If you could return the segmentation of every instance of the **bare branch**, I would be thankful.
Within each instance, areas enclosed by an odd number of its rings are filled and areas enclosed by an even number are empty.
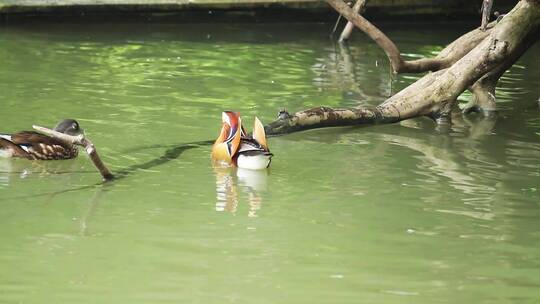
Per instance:
[[[534,42],[540,26],[540,0],[521,0],[510,13],[491,29],[485,38],[480,30],[471,32],[466,35],[468,41],[479,41],[477,45],[449,67],[425,75],[417,81],[383,102],[374,109],[368,109],[360,107],[345,109],[336,109],[321,107],[300,111],[292,115],[280,115],[279,119],[271,123],[265,128],[268,134],[281,134],[323,127],[386,123],[390,123],[421,116],[428,116],[438,120],[449,119],[451,110],[455,106],[457,97],[464,91],[480,81],[472,90],[478,89],[477,93],[494,93],[490,88],[496,81],[523,53]],[[454,49],[458,47],[459,43],[450,45],[448,49]]]
[[[280,112],[279,118],[265,127],[266,134],[271,135],[277,135],[324,127],[370,124],[375,124],[382,120],[382,114],[376,109],[355,108],[341,109],[336,109],[328,107],[318,107],[298,112],[292,115],[286,112]]]
[[[351,34],[354,27],[354,25],[352,22],[348,21],[340,36],[339,41],[340,42],[344,42],[348,40]],[[355,13],[360,14],[365,6],[366,2],[366,0],[358,0],[355,4],[352,9]]]
[[[488,24],[486,32],[478,29],[474,30],[458,39],[444,49],[439,55],[434,58],[428,58],[410,61],[406,61],[402,58],[398,48],[385,34],[363,17],[355,12],[341,0],[326,0],[332,7],[357,27],[369,36],[386,54],[390,62],[392,69],[395,73],[415,73],[429,71],[435,71],[449,67],[475,47],[488,35],[495,23]]]
[[[482,5],[481,11],[482,15],[481,20],[481,27],[480,27],[482,31],[485,31],[489,22],[490,17],[493,3],[493,0],[483,0]]]
[[[360,15],[355,12],[345,3],[341,0],[326,0],[331,6],[348,20],[368,35],[382,48],[390,60],[393,69],[396,73],[402,60],[398,49],[394,43],[381,31]]]
[[[105,165],[100,158],[94,145],[91,141],[82,134],[77,136],[73,136],[63,133],[58,132],[54,130],[39,126],[34,125],[33,128],[38,131],[69,144],[74,145],[78,145],[84,147],[91,160],[102,176],[106,181],[111,180],[115,177],[113,175],[110,171]]]

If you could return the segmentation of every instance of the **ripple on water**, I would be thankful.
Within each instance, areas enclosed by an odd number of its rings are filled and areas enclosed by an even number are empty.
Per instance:
[[[518,299],[531,302],[537,299],[539,247],[538,221],[540,217],[537,102],[538,72],[533,68],[540,52],[530,52],[503,79],[496,95],[502,103],[501,114],[496,123],[471,119],[457,120],[449,132],[437,131],[431,121],[419,119],[393,125],[364,128],[336,128],[303,132],[269,139],[275,158],[269,171],[259,177],[230,168],[220,172],[211,166],[209,140],[219,134],[221,110],[240,110],[248,127],[256,114],[266,123],[275,117],[277,109],[285,107],[290,111],[321,105],[335,106],[372,105],[420,77],[403,75],[392,81],[386,57],[375,44],[358,34],[347,49],[328,43],[328,25],[200,24],[194,27],[152,24],[93,24],[62,26],[0,30],[0,91],[2,132],[27,128],[37,122],[54,126],[59,116],[78,118],[107,164],[122,178],[101,187],[99,177],[85,155],[73,161],[30,164],[23,160],[0,161],[0,187],[0,229],[2,237],[0,255],[2,300],[13,302],[206,302],[289,302],[359,302],[388,303],[414,299],[414,303],[434,303],[448,298],[460,302],[508,303]],[[389,29],[411,59],[434,54],[464,29],[441,32],[440,25],[417,31]]]

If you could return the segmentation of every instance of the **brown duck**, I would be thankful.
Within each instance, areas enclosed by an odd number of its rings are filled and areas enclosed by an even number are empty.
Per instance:
[[[77,147],[46,135],[41,134],[33,131],[22,131],[14,134],[0,134],[0,156],[9,157],[15,157],[24,158],[32,160],[56,160],[71,159],[77,157],[78,153]],[[78,122],[72,119],[65,119],[56,125],[54,130],[66,134],[76,136],[83,133],[83,129],[81,129]]]

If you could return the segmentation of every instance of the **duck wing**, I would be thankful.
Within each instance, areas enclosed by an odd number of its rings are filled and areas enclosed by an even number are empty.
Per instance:
[[[53,145],[61,145],[63,146],[67,144],[59,140],[43,134],[37,132],[31,131],[22,131],[11,135],[11,140],[14,144],[21,145],[34,145],[38,144]]]
[[[0,150],[4,150],[9,151],[9,155],[12,156],[24,158],[32,159],[31,155],[18,145],[12,142],[11,140],[12,136],[10,135],[4,134],[0,134]]]
[[[241,154],[248,155],[263,154],[267,155],[271,155],[273,154],[268,151],[260,144],[254,139],[250,138],[245,138],[241,140],[240,148],[239,146],[238,153]]]
[[[46,135],[31,131],[23,131],[11,135],[11,139],[10,141],[21,149],[26,152],[25,158],[45,160],[56,159],[68,159],[77,156],[78,151],[77,148],[64,142]]]

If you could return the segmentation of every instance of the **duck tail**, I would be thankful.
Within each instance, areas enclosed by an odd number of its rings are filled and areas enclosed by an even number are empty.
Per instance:
[[[14,156],[25,158],[30,158],[28,152],[23,149],[19,146],[11,141],[11,136],[9,135],[4,134],[0,134],[0,150],[8,151],[9,155]]]

